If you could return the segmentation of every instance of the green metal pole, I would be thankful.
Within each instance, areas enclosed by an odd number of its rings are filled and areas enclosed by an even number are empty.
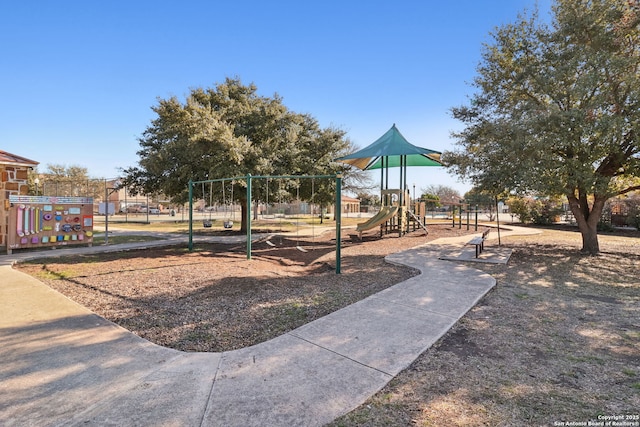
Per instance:
[[[188,184],[189,202],[189,234],[188,247],[189,251],[193,251],[193,208],[192,204],[193,196],[193,181],[189,180]]]
[[[341,274],[341,197],[342,175],[337,173],[336,178],[336,274]]]
[[[496,214],[497,227],[498,239],[498,245],[501,246],[501,239],[499,221],[498,197],[496,196],[495,195]]]
[[[105,185],[105,204],[104,202],[105,210],[105,245],[108,245],[108,236],[109,232],[108,227],[109,224],[108,219],[108,200],[109,196],[107,184],[107,180],[106,177],[104,181]]]
[[[247,259],[250,260],[251,258],[252,245],[251,232],[251,213],[252,209],[251,208],[252,190],[251,186],[252,180],[251,174],[247,174],[246,180],[247,178],[246,201],[247,206],[246,210],[247,232]]]
[[[404,163],[405,156],[400,155],[400,193],[398,198],[399,202],[398,227],[398,237],[402,237],[403,233],[404,219],[405,212],[404,211],[404,183],[403,179]]]

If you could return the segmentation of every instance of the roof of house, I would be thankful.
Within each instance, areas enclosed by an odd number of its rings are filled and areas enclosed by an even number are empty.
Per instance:
[[[341,199],[344,203],[344,201],[348,202],[359,203],[360,201],[360,199],[359,199],[344,195],[341,195]]]
[[[0,164],[16,165],[21,166],[26,166],[30,167],[37,166],[39,162],[1,150],[0,151]]]

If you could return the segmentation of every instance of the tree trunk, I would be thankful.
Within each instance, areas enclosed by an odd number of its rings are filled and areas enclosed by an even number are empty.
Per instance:
[[[585,198],[578,199],[574,196],[568,196],[569,205],[578,225],[582,238],[582,245],[581,252],[591,255],[597,255],[600,253],[597,229],[598,223],[602,213],[606,199],[602,199],[596,196],[591,209]]]
[[[247,229],[247,208],[248,210],[247,202],[246,200],[242,200],[240,201],[241,209],[241,226],[240,231],[246,233]]]
[[[580,229],[582,237],[582,247],[581,252],[586,253],[593,256],[599,254],[599,245],[597,231],[597,225],[595,226],[588,226],[586,230]]]

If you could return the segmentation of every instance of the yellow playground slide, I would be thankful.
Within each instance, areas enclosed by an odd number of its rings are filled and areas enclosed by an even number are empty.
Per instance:
[[[365,222],[357,224],[356,231],[360,234],[360,238],[363,231],[373,228],[385,222],[392,217],[397,214],[398,206],[384,206],[377,214]]]

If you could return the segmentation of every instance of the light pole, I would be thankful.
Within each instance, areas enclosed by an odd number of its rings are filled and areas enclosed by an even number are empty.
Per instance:
[[[108,245],[108,225],[109,203],[109,198],[110,194],[114,193],[114,192],[119,190],[119,181],[114,181],[113,183],[114,187],[107,187],[107,181],[105,178],[105,200],[104,204],[105,214],[105,245]]]

